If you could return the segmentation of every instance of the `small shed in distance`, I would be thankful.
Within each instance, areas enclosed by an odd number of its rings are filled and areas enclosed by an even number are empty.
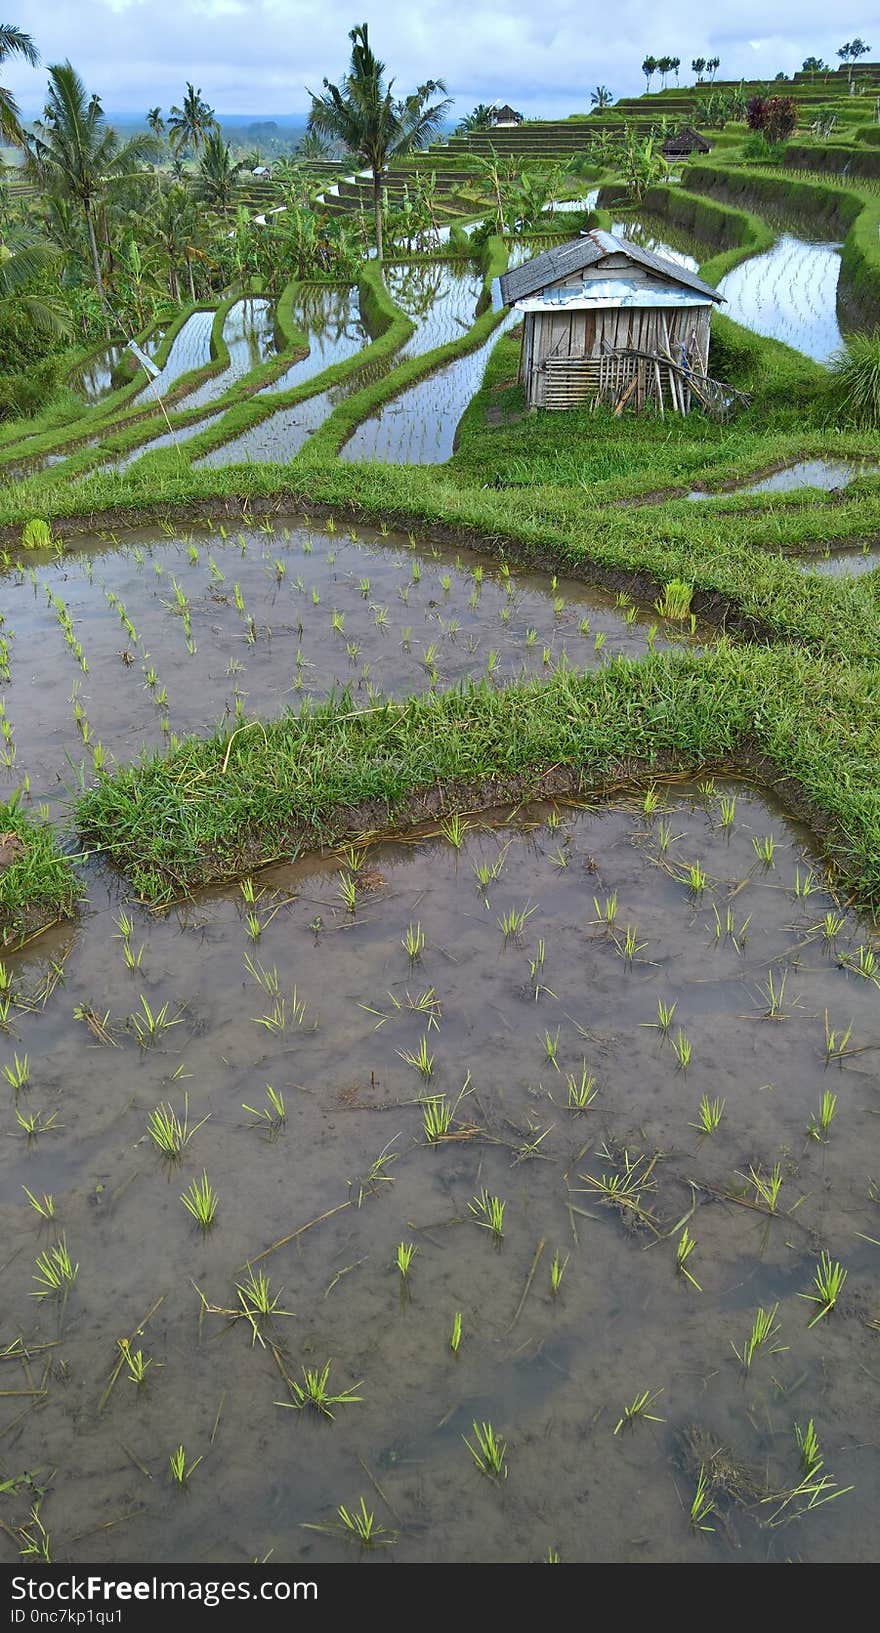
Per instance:
[[[671,158],[691,156],[693,153],[706,154],[711,151],[711,143],[692,127],[685,126],[676,134],[667,138],[662,145],[661,151],[664,157]]]
[[[500,277],[502,301],[524,317],[520,375],[524,383],[527,408],[564,409],[596,397],[639,410],[651,401],[663,412],[665,403],[675,412],[688,412],[694,397],[701,403],[707,389],[710,318],[713,305],[724,298],[691,271],[626,239],[601,230],[594,230],[544,252]]]

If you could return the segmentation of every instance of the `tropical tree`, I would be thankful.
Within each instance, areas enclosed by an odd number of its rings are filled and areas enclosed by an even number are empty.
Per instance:
[[[657,68],[661,75],[662,84],[661,88],[665,90],[668,75],[671,70],[673,65],[673,59],[670,55],[665,55],[657,60]]]
[[[857,36],[853,41],[845,43],[837,52],[838,57],[848,66],[848,78],[850,90],[852,90],[855,65],[859,58],[865,55],[870,51],[870,47]]]
[[[641,66],[641,70],[645,76],[646,80],[646,91],[650,91],[650,83],[651,79],[658,68],[658,63],[656,58],[652,54],[644,59]]]
[[[304,160],[325,160],[333,156],[333,144],[316,132],[307,132],[296,144],[295,152],[296,156]]]
[[[0,63],[14,56],[22,57],[32,66],[36,66],[39,60],[38,52],[30,36],[14,25],[0,23]],[[21,127],[18,107],[12,93],[0,86],[0,137],[8,144],[25,147],[25,138]]]
[[[390,159],[405,157],[426,146],[439,130],[443,116],[450,104],[443,81],[431,79],[403,98],[393,97],[394,80],[385,82],[386,65],[377,59],[369,45],[367,23],[350,30],[352,49],[349,71],[338,86],[324,79],[324,94],[319,97],[313,94],[308,129],[341,142],[345,150],[354,154],[371,170],[377,255],[381,261],[383,254],[382,223],[382,178]]]
[[[181,158],[189,151],[196,154],[218,127],[214,111],[202,97],[201,88],[195,89],[192,83],[188,81],[182,106],[172,106],[168,120],[169,138],[172,149]]]
[[[640,138],[630,128],[620,155],[620,169],[622,178],[632,200],[638,205],[649,187],[665,179],[669,171],[669,166],[661,151],[660,143],[655,133]]]
[[[166,128],[164,119],[162,113],[161,107],[157,106],[149,110],[147,116],[147,124],[148,128],[158,142],[163,138]]]
[[[87,94],[83,81],[69,62],[50,67],[48,97],[42,120],[36,122],[29,148],[31,169],[44,177],[50,194],[73,201],[78,206],[86,229],[96,290],[103,304],[106,299],[96,232],[99,209],[108,188],[128,178],[155,154],[155,138],[142,132],[123,144],[106,121],[99,96]]]
[[[671,70],[675,73],[676,85],[679,83],[679,69],[681,65],[681,60],[678,56],[670,58]]]
[[[692,58],[691,67],[696,76],[697,82],[701,80],[703,74],[706,68],[706,60],[704,57]]]
[[[232,160],[229,144],[225,142],[220,131],[216,129],[208,134],[204,141],[203,151],[199,163],[196,187],[199,197],[212,208],[218,211],[226,211],[232,202],[242,164]]]
[[[602,111],[613,103],[613,94],[607,86],[599,84],[590,94],[590,99],[592,106],[598,111]]]
[[[33,286],[46,282],[48,276],[56,276],[62,256],[55,247],[39,239],[22,235],[6,244],[0,244],[0,327],[7,321],[14,304],[38,333],[55,339],[67,337],[71,331],[70,319],[63,306],[50,295],[34,292]]]
[[[473,131],[485,130],[491,128],[493,123],[493,110],[491,106],[480,102],[467,114],[461,118],[456,126],[456,134],[465,135]]]
[[[717,55],[707,59],[706,66],[710,75],[710,81],[714,83],[715,74],[720,66],[720,59]]]
[[[205,258],[200,243],[200,212],[190,190],[175,182],[163,192],[157,207],[150,211],[145,223],[151,232],[153,242],[162,262],[171,295],[178,302],[181,297],[178,269],[186,265],[191,299],[195,300],[193,273],[193,262]]]
[[[827,66],[822,59],[813,55],[804,60],[802,64],[802,72],[809,73],[812,82],[816,74],[827,70]]]

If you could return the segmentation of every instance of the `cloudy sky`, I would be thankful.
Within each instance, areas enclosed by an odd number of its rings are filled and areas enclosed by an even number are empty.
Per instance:
[[[309,106],[304,87],[319,89],[324,75],[337,80],[347,63],[349,27],[367,17],[373,44],[405,90],[427,77],[444,77],[460,113],[478,101],[510,100],[529,115],[558,115],[589,108],[589,88],[604,82],[616,95],[633,94],[644,86],[638,67],[644,55],[720,56],[722,78],[771,77],[780,69],[790,72],[810,53],[836,62],[836,48],[856,35],[874,45],[873,58],[880,58],[876,0],[844,0],[839,12],[822,0],[737,0],[716,23],[706,0],[669,0],[661,7],[646,0],[619,0],[611,7],[592,0],[416,0],[206,0],[9,0],[3,15],[33,35],[45,64],[69,58],[109,110],[137,112],[179,100],[186,80],[194,81],[218,112],[265,116],[300,113]],[[41,110],[45,74],[7,62],[0,73],[29,116]]]

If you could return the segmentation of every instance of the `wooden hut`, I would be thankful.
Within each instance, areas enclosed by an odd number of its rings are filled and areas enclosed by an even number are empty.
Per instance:
[[[519,112],[515,110],[507,103],[500,107],[494,106],[491,111],[492,124],[497,128],[511,127],[521,125],[524,121],[524,116]]]
[[[595,397],[638,410],[651,401],[663,412],[664,404],[676,412],[686,412],[693,406],[715,407],[706,400],[714,383],[708,380],[708,353],[711,309],[724,297],[692,272],[623,238],[596,229],[548,250],[501,276],[502,301],[524,317],[520,371],[528,408],[564,409]]]
[[[695,153],[700,154],[708,154],[711,150],[711,143],[692,127],[683,127],[678,133],[667,138],[662,145],[661,152],[665,158],[678,158],[687,157]]]

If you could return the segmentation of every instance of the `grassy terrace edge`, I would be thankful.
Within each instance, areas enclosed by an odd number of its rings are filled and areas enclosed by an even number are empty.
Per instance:
[[[15,949],[71,913],[76,899],[76,883],[71,859],[61,852],[55,831],[49,823],[36,819],[22,808],[20,798],[0,803],[0,833],[4,849],[12,853],[12,859],[0,866],[0,947]]]
[[[160,906],[274,860],[387,832],[450,812],[486,810],[554,794],[600,795],[623,782],[708,768],[745,772],[780,797],[788,810],[809,822],[837,876],[866,904],[880,904],[880,754],[877,726],[880,679],[874,671],[813,659],[794,648],[741,648],[725,641],[705,654],[665,653],[637,663],[618,658],[598,672],[557,671],[549,680],[493,688],[485,682],[355,711],[347,694],[268,722],[250,721],[229,734],[187,738],[167,755],[144,754],[139,763],[107,776],[79,798],[75,812],[84,843],[125,873],[142,900]]]

